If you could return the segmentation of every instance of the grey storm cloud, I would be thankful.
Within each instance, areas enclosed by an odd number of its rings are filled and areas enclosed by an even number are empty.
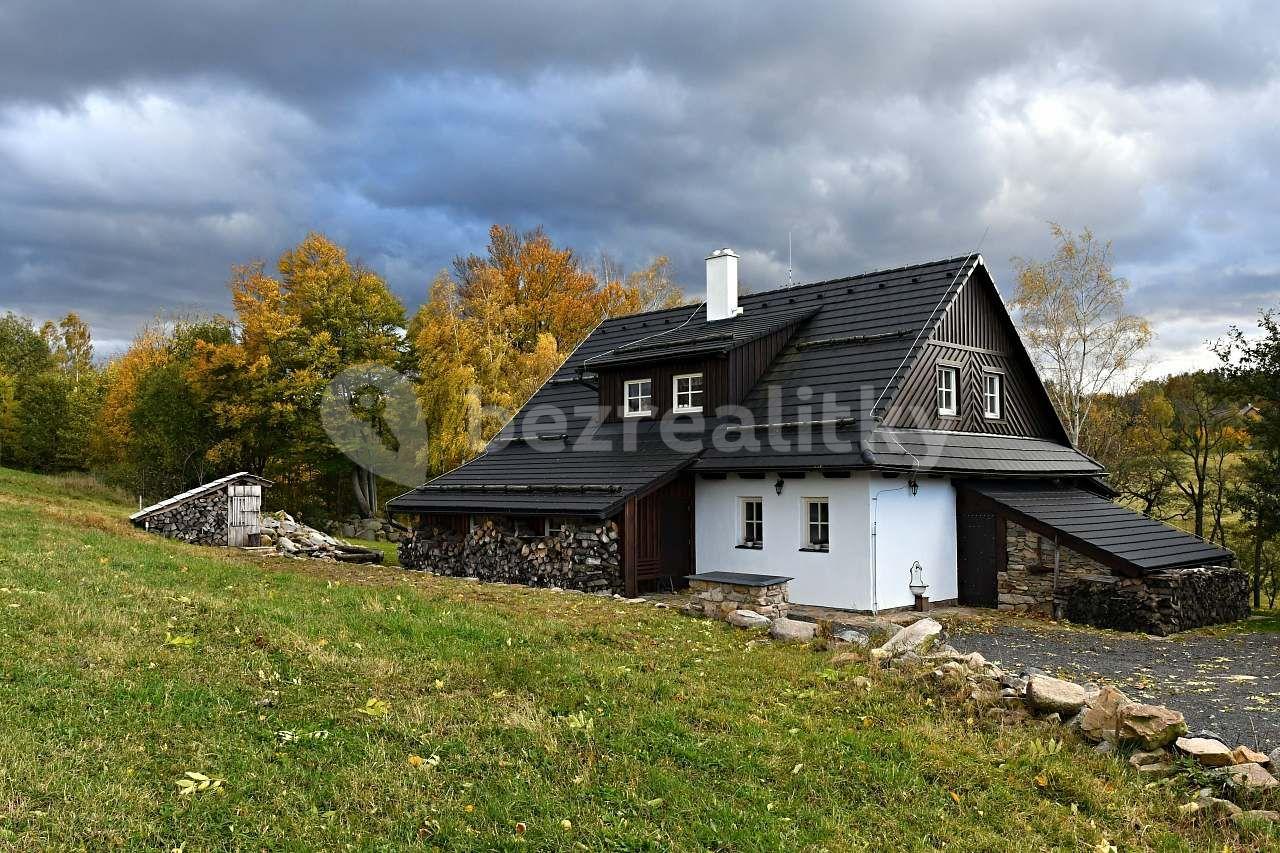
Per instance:
[[[1267,4],[1073,3],[824,3],[517,4],[150,2],[7,2],[0,5],[0,306],[43,319],[76,308],[109,350],[157,312],[226,311],[230,265],[275,255],[313,228],[326,232],[383,273],[411,307],[422,301],[430,278],[456,254],[479,250],[491,222],[538,226],[587,255],[605,251],[632,265],[667,254],[692,293],[701,290],[701,259],[709,248],[731,244],[744,256],[743,277],[758,288],[785,282],[790,231],[798,281],[981,249],[1009,293],[1013,258],[1048,251],[1048,219],[1114,239],[1119,267],[1133,282],[1132,304],[1157,324],[1159,364],[1168,370],[1205,361],[1203,342],[1278,300],[1280,263],[1273,237],[1280,225],[1273,151],[1280,150],[1280,14]]]

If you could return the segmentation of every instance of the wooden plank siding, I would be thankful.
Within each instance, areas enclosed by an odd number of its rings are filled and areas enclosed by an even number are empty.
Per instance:
[[[988,280],[975,277],[964,286],[932,334],[902,384],[902,389],[884,419],[886,426],[898,428],[932,429],[1064,440],[1062,428],[1028,357],[1022,348],[1002,306],[993,303],[998,297]],[[936,394],[936,368],[942,363],[959,369],[956,417],[939,415]],[[1003,375],[1003,417],[991,420],[983,416],[983,375],[989,371]]]
[[[653,380],[653,418],[661,418],[673,409],[673,381],[675,376],[701,372],[704,377],[704,414],[711,417],[720,406],[740,404],[790,339],[798,326],[794,324],[734,348],[729,353],[699,359],[659,360],[650,363],[599,370],[599,404],[609,411],[608,421],[623,420],[624,387],[626,381],[647,378]]]
[[[628,596],[636,595],[642,584],[647,585],[670,578],[675,586],[693,570],[693,482],[691,476],[683,475],[644,495],[628,499],[621,518],[624,580]]]

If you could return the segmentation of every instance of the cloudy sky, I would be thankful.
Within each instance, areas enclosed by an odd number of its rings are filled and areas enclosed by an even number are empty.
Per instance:
[[[1048,2],[767,4],[758,2],[537,3],[317,2],[305,3],[0,0],[0,308],[42,319],[78,309],[108,353],[157,312],[226,311],[230,265],[275,256],[313,229],[323,230],[384,275],[411,308],[422,301],[430,278],[456,254],[480,250],[491,222],[538,226],[589,256],[604,250],[631,265],[668,254],[691,293],[700,291],[706,250],[728,244],[743,254],[742,277],[758,289],[784,282],[791,230],[797,280],[817,279],[968,252],[978,244],[1009,295],[1012,257],[1047,254],[1049,219],[1113,239],[1119,270],[1132,281],[1131,305],[1156,323],[1158,370],[1203,363],[1204,341],[1280,302],[1280,12],[1270,3]]]

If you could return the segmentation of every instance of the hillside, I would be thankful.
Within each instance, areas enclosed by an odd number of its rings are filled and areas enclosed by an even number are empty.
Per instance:
[[[1035,849],[1196,849],[1245,846],[1233,829],[1178,822],[1175,797],[1084,748],[1044,756],[1049,730],[976,723],[893,674],[874,673],[870,690],[854,684],[865,669],[829,669],[824,652],[759,642],[759,636],[638,604],[413,575],[395,569],[270,560],[175,544],[134,531],[124,520],[130,507],[83,478],[46,478],[0,469],[0,842],[19,850],[49,847],[379,849],[416,845],[454,849]],[[189,772],[209,777],[207,788],[184,794],[177,783]]]

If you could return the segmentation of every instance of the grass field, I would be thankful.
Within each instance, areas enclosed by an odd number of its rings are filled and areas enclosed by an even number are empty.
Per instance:
[[[1065,849],[1242,850],[1265,842],[1229,827],[1179,822],[1176,795],[1083,748],[1045,749],[1051,730],[978,722],[895,674],[873,672],[869,690],[854,683],[865,668],[830,669],[825,652],[766,644],[756,635],[643,605],[413,575],[393,569],[281,560],[265,562],[154,538],[126,526],[127,505],[84,478],[44,478],[0,469],[0,844],[16,849],[398,849],[417,845],[442,849],[725,850]]]

